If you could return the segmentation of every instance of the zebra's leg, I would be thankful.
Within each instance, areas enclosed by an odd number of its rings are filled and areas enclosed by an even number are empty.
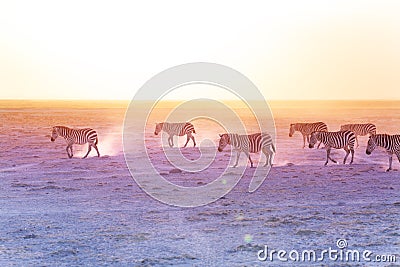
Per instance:
[[[91,144],[88,145],[88,150],[86,154],[83,158],[84,159],[87,157],[91,150]]]
[[[359,146],[359,142],[358,141],[357,134],[355,137],[357,145],[356,148],[360,147]]]
[[[305,142],[306,138],[305,134],[303,134],[303,150],[305,147]]]
[[[97,145],[93,145],[93,146],[95,149],[97,153],[98,157],[100,157],[100,155],[99,151],[97,147]]]
[[[345,164],[348,156],[350,152],[349,148],[345,147],[344,149],[346,152],[345,158],[344,159],[343,164]]]
[[[168,139],[169,146],[172,147],[173,147],[174,143],[173,142],[173,135],[170,135]]]
[[[393,153],[392,152],[388,152],[389,158],[389,168],[385,171],[390,172],[388,171],[392,170],[392,159]]]
[[[326,161],[324,165],[326,166],[328,163],[329,156],[330,152],[330,149],[325,150],[327,151]]]
[[[263,153],[266,157],[266,161],[264,165],[265,168],[268,164],[268,163],[271,164],[271,160],[272,154],[270,157],[270,154],[268,150],[266,149],[268,148],[263,148],[262,151]]]
[[[73,156],[73,154],[72,145],[69,145],[69,150],[68,152],[68,148],[67,146],[67,150],[69,158],[72,158]]]
[[[236,162],[235,165],[233,165],[234,168],[237,167],[239,159],[241,152],[239,149],[237,152],[236,158]]]
[[[354,163],[353,162],[354,156],[354,148],[350,148],[351,155],[351,159],[350,164]]]
[[[253,168],[253,162],[250,156],[250,153],[248,151],[244,151],[244,152],[248,158],[251,164],[251,168]]]
[[[187,145],[190,139],[190,136],[191,135],[187,134],[187,140],[184,146],[183,145],[184,149]]]
[[[67,152],[69,158],[72,158],[73,154],[72,156],[72,145],[71,148],[71,153],[70,155],[69,148],[70,150],[70,146],[69,144],[66,148],[66,152]]]
[[[331,148],[329,147],[327,150],[327,157],[325,165],[327,165],[329,158],[332,162],[337,163],[337,161],[336,161],[330,157]]]
[[[191,135],[191,138],[193,142],[194,146],[195,148],[196,146],[196,144],[195,139],[193,135]]]
[[[272,165],[272,160],[273,152],[270,147],[264,147],[263,150],[262,150],[266,157],[266,162],[264,166],[265,167],[269,164],[271,167]]]

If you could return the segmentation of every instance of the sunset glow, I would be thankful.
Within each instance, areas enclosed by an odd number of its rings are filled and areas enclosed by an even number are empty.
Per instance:
[[[137,3],[129,1],[101,3],[93,1],[70,1],[66,3],[50,1],[13,1],[0,4],[0,99],[131,99],[138,88],[154,75],[172,66],[196,61],[213,62],[229,66],[241,72],[248,77],[260,88],[267,99],[400,99],[400,50],[400,1],[263,1],[239,4],[228,1],[207,1],[193,6],[184,1],[149,1]],[[225,94],[211,93],[211,97],[226,98]],[[189,96],[176,94],[173,99],[184,99]]]

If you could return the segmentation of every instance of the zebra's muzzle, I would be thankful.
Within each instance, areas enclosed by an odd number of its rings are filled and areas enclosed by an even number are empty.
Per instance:
[[[314,146],[315,145],[309,144],[309,148],[313,148]]]
[[[51,141],[54,142],[56,140],[53,138],[51,138]]]
[[[158,135],[158,133],[156,132],[153,133],[156,135]]]
[[[366,154],[369,155],[371,154],[371,152],[367,150],[366,149]]]
[[[220,148],[218,148],[218,151],[220,152],[224,151]]]

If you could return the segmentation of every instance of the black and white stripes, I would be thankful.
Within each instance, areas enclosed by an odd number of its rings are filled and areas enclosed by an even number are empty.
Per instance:
[[[347,157],[351,151],[352,157],[350,163],[353,163],[354,154],[355,134],[350,131],[339,131],[337,132],[315,132],[311,134],[309,145],[309,148],[313,148],[315,144],[319,141],[323,143],[327,152],[327,156],[326,160],[325,165],[327,165],[329,158],[333,163],[338,163],[330,157],[331,148],[335,148],[338,149],[342,148],[346,151],[346,155],[344,159],[343,164],[345,164]]]
[[[52,128],[51,141],[55,141],[58,136],[64,137],[67,143],[66,150],[69,158],[73,158],[73,152],[72,148],[73,144],[83,144],[88,143],[88,149],[87,154],[83,158],[87,157],[91,150],[91,146],[95,148],[99,158],[100,154],[97,147],[98,141],[98,137],[96,131],[90,128],[78,129],[73,129],[63,126],[56,126]]]
[[[290,137],[292,137],[295,132],[298,131],[302,134],[303,138],[303,148],[305,148],[305,144],[306,144],[305,140],[307,139],[307,142],[309,142],[309,138],[312,132],[324,132],[328,131],[328,129],[327,125],[323,122],[315,122],[313,123],[294,123],[290,124],[289,138]]]
[[[194,127],[191,123],[187,122],[179,123],[173,123],[163,122],[161,123],[157,123],[155,129],[154,134],[157,135],[163,130],[164,131],[169,135],[168,139],[169,147],[173,147],[174,143],[173,142],[173,136],[177,135],[178,136],[182,136],[187,135],[187,140],[184,146],[185,148],[191,138],[195,147],[196,145],[195,139],[192,133],[196,133]]]
[[[256,153],[261,151],[265,154],[266,158],[266,162],[264,166],[268,165],[272,166],[272,157],[276,150],[270,135],[266,133],[257,133],[249,135],[245,135],[231,134],[226,133],[224,134],[220,134],[220,138],[219,142],[218,151],[221,152],[229,143],[232,147],[234,151],[235,149],[237,153],[236,162],[233,167],[237,167],[239,158],[241,152],[244,152],[248,158],[251,164],[251,167],[253,167],[253,162],[251,158],[249,153]]]
[[[347,124],[341,125],[341,126],[340,130],[343,131],[348,130],[354,132],[356,137],[357,147],[359,147],[358,139],[357,136],[364,136],[368,134],[373,135],[377,134],[376,133],[376,127],[374,124],[370,123],[366,123],[364,124]]]
[[[389,156],[389,168],[386,170],[389,171],[392,169],[392,157],[395,153],[400,163],[400,135],[378,134],[371,136],[370,137],[368,141],[366,152],[367,155],[370,155],[372,152],[377,146],[385,148]]]

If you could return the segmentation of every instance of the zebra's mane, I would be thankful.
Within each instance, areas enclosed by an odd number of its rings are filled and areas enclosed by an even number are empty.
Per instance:
[[[57,130],[62,129],[71,129],[71,128],[64,126],[54,126],[53,128]]]

